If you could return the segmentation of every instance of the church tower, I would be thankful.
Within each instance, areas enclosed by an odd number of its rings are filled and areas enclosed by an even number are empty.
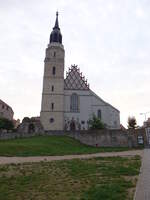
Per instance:
[[[42,100],[41,111],[40,116],[41,122],[45,130],[63,130],[64,128],[64,61],[65,53],[64,48],[62,44],[62,37],[59,26],[58,19],[58,11],[56,14],[56,18],[55,25],[50,35],[50,38],[48,46],[46,49],[46,54],[44,62],[45,62],[44,69],[43,85]]]

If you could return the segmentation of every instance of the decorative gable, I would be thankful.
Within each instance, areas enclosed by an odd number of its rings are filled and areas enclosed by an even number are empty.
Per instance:
[[[79,71],[81,70],[76,66],[78,65],[72,65],[70,69],[69,67],[69,71],[66,74],[66,79],[64,81],[64,89],[67,90],[89,90],[89,84],[88,84],[86,79],[85,81],[85,77],[81,74],[83,73]]]

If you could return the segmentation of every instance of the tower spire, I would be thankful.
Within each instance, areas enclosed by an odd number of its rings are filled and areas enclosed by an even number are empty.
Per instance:
[[[52,43],[53,42],[62,44],[62,37],[59,26],[58,19],[58,10],[56,13],[56,17],[55,24],[53,28],[53,30],[50,35],[50,43]]]
[[[46,53],[44,63],[44,68],[43,85],[42,100],[40,118],[42,124],[44,128],[44,130],[50,131],[55,130],[63,130],[64,128],[64,70],[65,52],[64,47],[62,43],[62,36],[59,28],[58,21],[58,13],[57,11],[55,16],[54,14],[54,27],[50,35],[50,38],[49,43],[46,49]]]
[[[56,13],[56,18],[55,25],[53,29],[59,29],[60,31],[58,20],[58,10]]]

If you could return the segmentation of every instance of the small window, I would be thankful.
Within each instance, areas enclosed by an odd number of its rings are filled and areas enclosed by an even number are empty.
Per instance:
[[[50,123],[53,123],[54,122],[54,118],[50,118]]]
[[[52,72],[53,75],[57,74],[56,73],[56,69],[57,68],[53,67]]]
[[[97,112],[97,116],[100,120],[101,118],[101,110],[98,110]]]
[[[54,110],[54,103],[51,103],[51,109]]]
[[[54,86],[52,85],[51,90],[53,93],[54,90]]]
[[[53,57],[56,57],[56,52],[54,51]]]
[[[85,121],[81,121],[81,124],[85,124]]]

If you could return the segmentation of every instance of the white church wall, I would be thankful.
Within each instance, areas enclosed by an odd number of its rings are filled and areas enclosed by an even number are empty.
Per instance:
[[[110,118],[109,120],[108,110],[107,106],[97,105],[92,105],[92,109],[94,114],[97,116],[98,110],[101,110],[101,121],[105,124],[109,124]]]
[[[87,129],[88,127],[87,121],[91,118],[94,113],[97,117],[97,114],[98,110],[101,110],[101,119],[103,123],[107,124],[107,127],[110,128],[119,128],[120,124],[119,117],[119,112],[114,108],[110,105],[105,102],[91,91],[89,90],[65,90],[65,96],[64,101],[65,103],[64,108],[65,114],[64,114],[66,122],[67,121],[71,121],[72,119],[76,121],[78,125],[80,122],[81,126],[81,129]],[[71,112],[70,109],[70,100],[71,96],[74,92],[75,93],[78,95],[79,99],[79,108],[80,106],[79,112]],[[115,125],[114,123],[115,121]]]
[[[102,118],[101,119],[103,123],[107,124],[108,129],[109,128],[113,128],[116,129],[120,128],[120,112],[115,108],[109,104],[105,102],[92,91],[91,92],[93,95],[93,105],[92,103],[93,109],[95,114],[97,115],[97,110],[100,109],[102,114]]]
[[[110,113],[110,125],[112,129],[114,128],[115,129],[119,129],[120,127],[120,112],[112,107],[110,104],[108,107],[108,113]]]
[[[92,112],[91,105],[91,99],[90,92],[87,90],[65,90],[65,108],[65,114],[64,112],[65,119],[71,120],[73,119],[81,124],[81,129],[87,129],[87,121],[88,121],[90,117]],[[70,109],[70,98],[73,93],[76,93],[78,95],[79,99],[79,112],[71,112]]]

